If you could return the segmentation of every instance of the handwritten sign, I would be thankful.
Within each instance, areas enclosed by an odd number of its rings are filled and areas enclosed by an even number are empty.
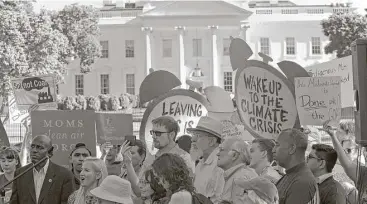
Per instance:
[[[95,115],[94,111],[79,111],[75,110],[71,111],[64,111],[51,110],[47,111],[31,111],[31,116],[32,136],[41,135],[46,135],[52,139],[54,150],[54,154],[51,161],[63,166],[68,167],[69,163],[69,156],[76,143],[85,143],[92,153],[92,157],[96,155],[96,147],[95,124]]]
[[[221,122],[223,126],[222,134],[223,138],[232,137],[239,137],[241,136],[241,132],[238,128],[232,121],[228,120],[225,120],[221,121]]]
[[[292,87],[290,82],[278,71],[269,65],[258,61],[248,61],[245,68],[240,69],[237,71],[236,82],[236,101],[240,117],[245,127],[250,133],[256,137],[261,137],[270,139],[274,139],[283,129],[294,127],[297,117],[297,111],[294,96],[291,91]]]
[[[178,123],[180,127],[180,132],[176,135],[180,136],[186,134],[187,134],[186,129],[189,128],[196,127],[200,117],[207,115],[207,103],[204,97],[194,92],[188,90],[178,89],[174,89],[158,98],[148,105],[147,109],[144,114],[143,119],[141,123],[140,130],[140,139],[145,142],[149,150],[153,156],[156,152],[158,150],[153,147],[153,140],[150,131],[152,128],[152,120],[161,116],[170,116],[174,118]]]
[[[46,75],[44,76],[34,77],[20,78],[12,79],[11,82],[15,96],[17,105],[20,106],[24,106],[28,107],[34,104],[38,104],[49,109],[51,106],[57,108],[56,99],[56,83],[54,77],[51,75]]]
[[[304,125],[309,125],[322,126],[323,123],[328,120],[337,124],[339,122],[341,115],[341,77],[336,76],[332,77],[305,77],[295,78],[296,102],[301,124]]]
[[[112,113],[97,113],[96,127],[97,135],[97,143],[99,144],[103,144],[107,142],[109,142],[112,144],[123,144],[125,135],[133,135],[133,121],[132,114]]]
[[[307,71],[312,73],[314,78],[315,77],[336,76],[340,76],[341,78],[341,105],[343,108],[346,107],[350,107],[354,106],[354,98],[353,83],[352,56],[348,56],[346,57],[337,59],[311,66],[307,67],[306,68]]]
[[[11,95],[8,97],[9,111],[9,120],[11,124],[18,124],[23,122],[23,120],[29,117],[29,113],[28,110],[24,109],[22,110],[19,109],[16,103],[16,101],[13,95]]]

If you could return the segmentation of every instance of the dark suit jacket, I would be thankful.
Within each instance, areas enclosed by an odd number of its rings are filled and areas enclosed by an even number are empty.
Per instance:
[[[67,204],[68,196],[75,190],[74,181],[74,176],[70,171],[65,168],[55,164],[49,161],[49,165],[46,174],[39,196],[38,203],[36,201],[36,196],[34,184],[33,170],[28,171],[28,172],[14,182],[10,204]],[[15,171],[15,176],[16,176],[31,166],[33,164],[29,164]]]

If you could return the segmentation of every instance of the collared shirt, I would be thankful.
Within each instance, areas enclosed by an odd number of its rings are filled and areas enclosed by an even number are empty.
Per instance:
[[[217,155],[219,149],[215,149],[209,156],[205,161],[201,159],[195,169],[195,175],[194,186],[197,192],[211,199],[212,203],[217,203],[219,200],[223,190],[224,184],[224,171],[220,168],[217,165],[218,156]]]
[[[334,175],[332,173],[328,173],[323,175],[322,175],[317,178],[317,183],[320,184],[324,182],[324,181]]]
[[[38,202],[38,201],[41,189],[42,189],[43,183],[48,169],[49,163],[49,159],[47,159],[47,161],[44,167],[39,170],[41,171],[37,171],[36,168],[33,168],[33,173],[35,189],[37,204]]]
[[[266,178],[272,182],[274,184],[278,183],[277,182],[281,177],[281,176],[274,168],[270,166],[267,166],[260,172],[259,176]]]
[[[250,190],[245,192],[245,190],[244,189],[239,187],[240,186],[235,186],[234,181],[236,179],[245,179],[249,180],[258,176],[254,169],[252,169],[248,167],[244,164],[239,164],[229,169],[224,172],[224,180],[225,182],[223,192],[221,198],[221,200],[229,201],[234,203],[235,204],[250,204],[254,203],[254,199],[255,201],[257,196],[258,197],[254,191]]]
[[[279,200],[280,198],[279,204],[293,204],[297,203],[308,204],[319,204],[319,196],[317,183],[311,171],[307,166],[305,162],[303,162],[290,169],[286,170],[286,174],[277,182],[276,186],[278,190],[279,196]]]
[[[181,157],[185,162],[191,172],[192,176],[194,176],[195,170],[195,165],[194,161],[192,161],[190,154],[183,150],[176,144],[172,149],[167,152],[162,153],[160,150],[156,153],[155,158],[156,158],[160,156],[165,153],[168,153],[175,154]]]

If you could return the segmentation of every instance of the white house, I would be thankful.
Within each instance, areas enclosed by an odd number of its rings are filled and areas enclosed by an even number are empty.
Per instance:
[[[303,66],[324,62],[333,59],[335,55],[325,55],[323,48],[328,42],[322,31],[321,21],[336,12],[350,12],[354,10],[349,4],[327,5],[297,5],[289,1],[258,1],[246,2],[214,1],[154,1],[130,3],[105,1],[104,7],[100,9],[100,23],[101,34],[100,41],[103,48],[103,57],[96,62],[93,71],[87,74],[81,74],[78,60],[73,61],[69,67],[65,84],[60,85],[59,92],[63,95],[73,95],[80,94],[87,95],[131,93],[138,94],[140,85],[145,76],[149,73],[149,69],[170,71],[176,75],[184,84],[194,68],[199,67],[204,75],[204,86],[215,85],[220,86],[233,93],[234,77],[229,58],[229,52],[230,36],[243,38],[248,42],[254,53],[254,58],[261,59],[257,53],[262,52],[271,56],[274,60],[273,65],[282,60],[292,60]]]

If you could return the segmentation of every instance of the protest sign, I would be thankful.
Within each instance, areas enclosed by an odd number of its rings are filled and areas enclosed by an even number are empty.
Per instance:
[[[57,164],[68,167],[69,163],[69,156],[76,143],[84,143],[92,153],[92,157],[96,155],[96,147],[95,124],[95,115],[94,111],[81,111],[77,110],[67,111],[50,110],[46,111],[31,111],[31,116],[32,136],[41,135],[46,135],[52,139],[54,150],[54,154],[51,160]]]
[[[240,137],[242,133],[241,132],[238,128],[232,121],[228,120],[225,120],[221,121],[221,122],[223,126],[222,135],[223,138],[232,137]]]
[[[23,120],[29,117],[29,113],[27,109],[19,109],[16,103],[16,101],[13,95],[9,95],[8,97],[9,111],[9,120],[11,124],[18,124],[23,122]]]
[[[341,104],[342,108],[354,106],[354,102],[353,79],[353,74],[352,56],[345,57],[318,64],[307,67],[306,68],[307,71],[312,73],[314,77],[337,76],[341,76]]]
[[[112,113],[97,113],[96,125],[97,135],[97,143],[99,144],[103,144],[107,142],[111,143],[112,144],[123,144],[125,135],[133,135],[133,121],[132,114]]]
[[[289,80],[282,75],[279,71],[267,64],[259,61],[251,60],[246,62],[245,67],[237,70],[236,79],[236,99],[237,107],[241,120],[246,128],[253,136],[273,139],[284,129],[293,128],[296,123],[297,117],[297,110],[294,95],[294,88]]]
[[[43,108],[48,109],[57,108],[56,97],[56,83],[53,75],[45,75],[43,76],[32,77],[20,78],[15,78],[11,80],[11,82],[18,107],[22,109],[26,109],[32,105],[37,104]]]
[[[338,124],[341,116],[341,77],[336,76],[332,77],[303,77],[295,78],[296,102],[300,121],[302,125],[307,125],[322,126],[325,121],[330,120],[333,124]]]
[[[152,120],[161,116],[170,116],[174,118],[179,124],[181,130],[176,134],[179,136],[187,134],[186,129],[189,128],[196,127],[196,126],[201,116],[206,116],[208,112],[207,109],[208,103],[205,98],[201,95],[197,93],[188,90],[180,89],[174,89],[152,101],[148,106],[143,116],[140,128],[140,139],[145,142],[151,154],[155,154],[157,150],[153,145],[153,140],[149,130],[152,130]]]

